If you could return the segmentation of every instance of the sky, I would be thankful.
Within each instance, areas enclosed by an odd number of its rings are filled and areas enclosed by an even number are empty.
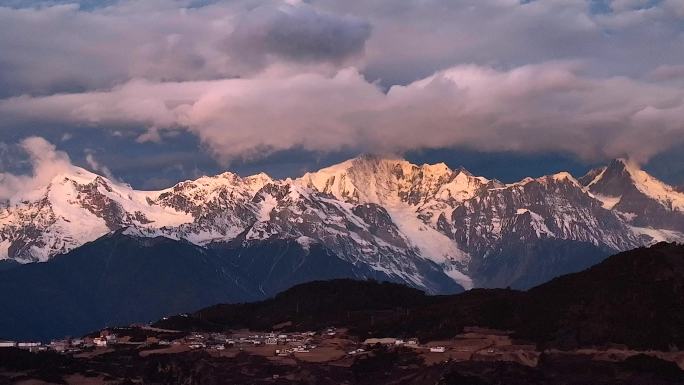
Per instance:
[[[578,175],[615,157],[629,158],[670,184],[684,184],[684,35],[684,0],[362,0],[96,1],[56,1],[0,0],[0,186],[0,191],[24,188],[38,179],[40,161],[73,163],[145,190],[167,187],[178,181],[231,169],[243,175],[264,171],[275,177],[295,176],[364,153],[394,154],[418,163],[443,161],[453,167],[463,166],[476,174],[508,181],[566,170]],[[57,158],[36,155],[45,150]],[[48,175],[60,167],[42,169]]]

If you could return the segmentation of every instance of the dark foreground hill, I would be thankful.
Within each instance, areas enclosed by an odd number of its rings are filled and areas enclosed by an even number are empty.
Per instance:
[[[212,306],[189,315],[174,317],[158,322],[156,326],[186,330],[220,330],[234,328],[269,329],[279,324],[291,329],[311,329],[329,326],[347,327],[358,336],[417,336],[425,340],[451,337],[461,332],[464,326],[479,326],[511,330],[519,337],[534,341],[541,346],[566,348],[611,344],[623,344],[636,348],[665,350],[684,347],[684,245],[661,243],[648,248],[641,248],[618,254],[587,270],[561,277],[525,292],[502,289],[477,289],[461,294],[445,296],[428,296],[419,291],[396,284],[342,280],[313,282],[295,287],[268,300],[249,304]]]
[[[653,347],[662,349],[675,348],[684,349],[684,245],[660,243],[649,248],[642,248],[618,254],[585,271],[560,277],[530,290],[524,311],[528,315],[518,327],[522,336],[533,336],[540,341],[550,341],[566,347],[616,342],[639,348]]]

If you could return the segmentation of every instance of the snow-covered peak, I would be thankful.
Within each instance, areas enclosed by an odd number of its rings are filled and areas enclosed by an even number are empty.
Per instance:
[[[35,192],[32,198],[0,209],[0,258],[11,258],[21,262],[43,261],[117,229],[128,228],[127,233],[145,237],[165,236],[202,245],[217,241],[259,242],[271,239],[295,240],[306,247],[315,242],[353,262],[364,261],[376,270],[401,276],[412,282],[423,282],[414,264],[416,260],[435,262],[448,275],[467,287],[470,262],[512,242],[524,242],[542,238],[586,242],[619,250],[638,245],[640,239],[655,238],[652,234],[681,234],[684,225],[682,213],[665,207],[682,207],[683,195],[624,160],[618,160],[577,180],[566,172],[506,184],[474,175],[462,168],[452,169],[443,163],[418,165],[396,157],[364,155],[308,174],[296,179],[275,180],[263,173],[245,177],[229,172],[182,182],[161,191],[138,191],[125,184],[76,167],[64,170]],[[594,198],[603,200],[603,208]],[[669,209],[670,218],[662,214]]]
[[[245,181],[250,184],[259,185],[262,187],[266,184],[272,182],[273,182],[273,180],[270,176],[265,173],[261,172],[262,173],[255,174],[244,178]]]
[[[403,159],[365,155],[305,175],[298,179],[299,183],[349,202],[397,205],[422,206],[434,199],[441,200],[460,201],[472,197],[477,190],[490,181],[486,178],[476,177],[462,169],[454,171],[444,163],[416,165]]]
[[[624,165],[624,169],[630,176],[635,186],[639,191],[673,210],[684,211],[684,193],[678,192],[671,186],[657,179],[638,167],[636,163],[629,162],[624,160],[620,160]]]
[[[578,188],[579,190],[583,188],[582,184],[573,176],[567,172],[559,172],[554,174],[541,176],[536,178],[526,177],[521,180],[517,182],[509,183],[504,186],[508,188],[513,187],[525,186],[530,183],[538,183],[543,185],[547,185],[550,183],[568,183]]]
[[[237,202],[249,201],[257,192],[267,184],[274,181],[267,174],[263,173],[245,177],[244,178],[232,172],[225,172],[214,176],[203,176],[194,180],[187,180],[179,183],[167,189],[155,192],[151,191],[147,192],[152,196],[157,196],[153,200],[161,202],[169,201],[170,199],[177,200],[177,197],[182,196],[185,202],[198,206],[208,201],[219,198],[223,199],[230,198]]]
[[[51,184],[61,184],[67,181],[75,182],[81,184],[85,184],[90,183],[94,181],[99,178],[103,180],[106,178],[80,167],[71,166],[68,171],[59,173],[55,175],[52,179]]]
[[[12,202],[30,202],[39,200],[45,198],[49,191],[61,186],[77,184],[83,185],[91,183],[99,179],[105,182],[107,179],[80,167],[74,166],[69,166],[69,167],[52,176],[47,184],[34,187],[18,194],[11,199]]]
[[[555,180],[568,180],[572,182],[577,182],[576,180],[570,173],[566,172],[558,172],[560,173],[553,174],[552,177]]]
[[[555,182],[566,182],[571,184],[581,189],[583,187],[579,181],[573,176],[568,172],[560,172],[547,176],[537,179],[541,182],[547,182],[552,180]]]
[[[366,155],[311,173],[307,173],[296,182],[343,201],[355,204],[373,204],[383,206],[394,223],[405,236],[410,244],[417,249],[423,257],[441,263],[463,263],[469,258],[449,238],[436,229],[436,223],[440,217],[448,217],[458,203],[471,198],[490,181],[486,179],[475,177],[463,170],[453,171],[445,163],[416,165],[403,159]]]
[[[640,168],[637,163],[624,159],[615,159],[606,167],[592,171],[589,175],[594,177],[585,185],[592,193],[604,197],[610,197],[617,199],[633,192],[634,189],[645,196],[657,202],[669,210],[676,211],[684,211],[684,193],[678,191],[673,187],[659,180]],[[585,179],[590,179],[586,175]]]

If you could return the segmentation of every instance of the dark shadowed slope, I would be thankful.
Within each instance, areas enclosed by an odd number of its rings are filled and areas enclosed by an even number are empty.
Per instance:
[[[254,242],[236,247],[215,244],[208,248],[163,237],[149,238],[127,235],[125,230],[120,230],[46,262],[15,266],[7,265],[8,269],[0,273],[0,338],[21,339],[43,339],[80,334],[110,325],[124,325],[135,322],[148,322],[170,314],[194,310],[218,303],[241,303],[267,298],[295,285],[315,280],[341,278],[372,279],[403,282],[400,278],[376,271],[364,264],[355,265],[341,258],[322,245],[313,244],[306,247],[294,240],[273,240]],[[435,284],[441,284],[440,291],[455,293],[464,290],[434,265],[426,261],[426,266],[435,268],[432,272],[427,269],[422,276],[430,277]]]
[[[352,278],[360,280],[370,279],[402,283],[408,283],[404,278],[375,270],[365,263],[353,264],[343,259],[322,244],[314,243],[304,246],[295,240],[280,239],[245,243],[213,243],[207,247],[235,266],[259,289],[259,293],[263,298],[267,298],[298,284],[312,281],[345,278]],[[465,290],[449,277],[433,262],[424,260],[416,263],[416,268],[421,269],[420,276],[427,278],[423,284],[430,286],[435,292],[454,294]]]
[[[118,232],[99,239],[49,262],[25,265],[0,273],[0,329],[2,337],[18,339],[44,339],[67,335],[77,335],[106,326],[153,320],[165,315],[198,308],[219,302],[231,302],[256,299],[256,289],[234,269],[220,261],[206,250],[191,244],[163,238],[137,238]]]

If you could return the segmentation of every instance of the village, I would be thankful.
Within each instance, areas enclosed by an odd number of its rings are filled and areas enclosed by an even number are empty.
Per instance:
[[[360,340],[349,335],[346,330],[331,327],[317,331],[295,332],[257,332],[246,330],[239,330],[227,332],[202,333],[196,332],[188,333],[154,328],[148,325],[137,325],[132,327],[107,329],[84,337],[54,340],[49,343],[33,342],[0,341],[0,348],[16,348],[33,352],[50,351],[82,357],[97,355],[125,348],[137,348],[141,357],[153,354],[170,354],[194,351],[204,351],[215,356],[232,357],[241,352],[258,355],[275,360],[292,359],[313,362],[328,362],[354,359],[378,348],[391,349],[411,349],[422,356],[428,364],[443,362],[448,360],[463,361],[471,360],[490,361],[496,360],[515,361],[531,366],[536,365],[539,354],[533,345],[515,344],[505,332],[468,328],[462,334],[451,340],[426,342],[421,343],[418,338],[405,338],[389,337]]]
[[[219,332],[189,332],[156,328],[149,325],[134,325],[127,327],[108,328],[79,338],[67,338],[46,343],[34,342],[0,341],[0,355],[3,349],[23,350],[37,354],[52,354],[65,355],[83,362],[112,359],[123,356],[156,359],[165,359],[177,355],[182,359],[202,359],[232,362],[250,362],[263,364],[269,362],[280,368],[298,368],[302,365],[329,365],[336,368],[353,368],[358,363],[371,362],[378,357],[390,355],[417,358],[421,365],[430,366],[461,362],[510,362],[533,368],[539,367],[541,354],[620,363],[631,356],[647,354],[682,366],[684,362],[684,352],[643,352],[616,346],[568,351],[548,350],[538,350],[534,344],[514,338],[512,332],[478,327],[466,327],[455,337],[442,340],[425,341],[415,337],[386,337],[360,338],[344,328],[329,327],[314,331],[290,331],[285,327],[270,331],[234,330]],[[274,381],[288,371],[278,373],[264,372]],[[289,378],[297,378],[296,375],[288,374]]]

